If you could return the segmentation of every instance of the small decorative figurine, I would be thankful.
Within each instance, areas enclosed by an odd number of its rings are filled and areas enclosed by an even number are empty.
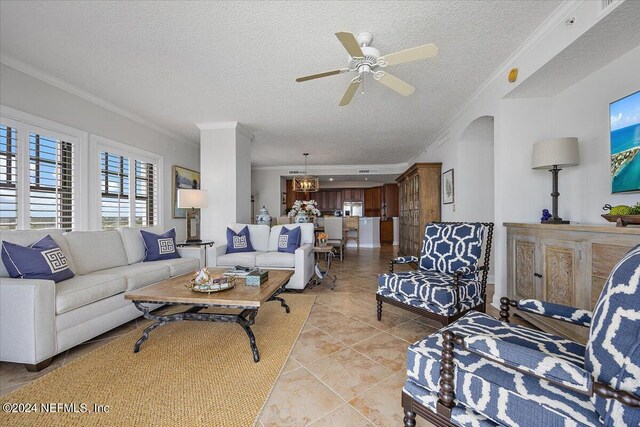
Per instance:
[[[547,222],[552,216],[549,211],[548,209],[543,209],[542,212],[541,223]]]

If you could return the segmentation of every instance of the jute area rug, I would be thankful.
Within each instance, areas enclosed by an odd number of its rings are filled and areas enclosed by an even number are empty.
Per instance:
[[[252,329],[256,337],[261,359],[259,363],[254,363],[247,336],[241,326],[236,324],[184,321],[162,326],[152,332],[137,355],[132,352],[134,343],[141,335],[142,327],[129,333],[1,398],[1,404],[14,403],[35,404],[39,412],[25,413],[0,413],[0,426],[199,426],[253,426],[273,387],[310,312],[316,296],[308,295],[282,294],[292,311],[287,314],[277,301],[266,303],[259,311]],[[43,413],[41,404],[75,404],[75,408],[58,406],[59,411],[74,409],[78,412]],[[94,405],[108,406],[108,413],[94,413]],[[82,404],[86,405],[87,412],[83,412]]]

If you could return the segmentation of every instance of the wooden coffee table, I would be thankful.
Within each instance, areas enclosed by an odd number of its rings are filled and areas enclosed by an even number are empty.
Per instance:
[[[285,270],[269,270],[269,279],[259,287],[246,286],[243,279],[238,279],[234,288],[225,291],[208,294],[193,291],[185,287],[189,282],[194,273],[190,273],[169,279],[135,290],[125,293],[125,299],[132,300],[137,309],[143,313],[144,317],[156,321],[144,330],[142,337],[134,344],[134,353],[139,352],[141,346],[149,337],[149,333],[158,327],[168,323],[184,320],[192,320],[216,322],[231,322],[240,324],[248,335],[255,363],[260,359],[254,335],[250,327],[254,323],[259,308],[268,301],[279,301],[288,314],[290,310],[284,299],[278,297],[288,283],[294,272]],[[150,313],[150,308],[142,305],[144,303],[158,303],[168,305],[180,305],[191,306],[186,311],[174,314],[158,315]],[[200,313],[200,311],[209,308],[241,309],[240,314],[216,313]],[[227,269],[208,269],[212,274],[217,275],[224,273]]]

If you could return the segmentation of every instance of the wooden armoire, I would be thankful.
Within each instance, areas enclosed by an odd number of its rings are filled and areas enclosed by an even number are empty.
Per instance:
[[[415,163],[397,179],[399,190],[399,217],[400,225],[399,250],[402,255],[411,256],[409,255],[419,256],[426,224],[432,222],[441,220],[441,163]]]

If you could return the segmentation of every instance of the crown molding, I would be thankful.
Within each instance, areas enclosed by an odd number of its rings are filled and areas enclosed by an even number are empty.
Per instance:
[[[351,171],[348,175],[357,174],[352,171],[356,171],[360,169],[376,169],[380,170],[373,175],[379,175],[399,173],[404,172],[410,165],[409,163],[398,163],[394,164],[359,165],[307,165],[307,171],[329,171],[338,170],[346,172]],[[289,170],[304,169],[304,165],[286,165],[282,166],[252,166],[252,170],[280,170],[286,175]],[[360,174],[365,176],[368,174]]]
[[[434,136],[427,141],[412,158],[411,161],[415,160],[429,146],[435,142],[448,138],[446,134],[454,121],[471,105],[484,94],[495,81],[503,76],[511,69],[513,64],[520,58],[534,48],[554,30],[566,20],[567,15],[569,15],[583,3],[583,0],[566,0],[560,4],[508,58],[497,69],[462,105],[437,131]]]
[[[231,121],[227,122],[202,122],[194,124],[201,130],[230,129],[236,129],[239,131],[253,142],[255,136],[252,132],[237,121]]]
[[[185,138],[169,130],[146,118],[136,114],[63,80],[41,70],[14,57],[3,52],[0,52],[0,63],[51,85],[81,98],[126,118],[171,138],[179,142],[185,143],[194,147],[199,147],[198,143]]]

